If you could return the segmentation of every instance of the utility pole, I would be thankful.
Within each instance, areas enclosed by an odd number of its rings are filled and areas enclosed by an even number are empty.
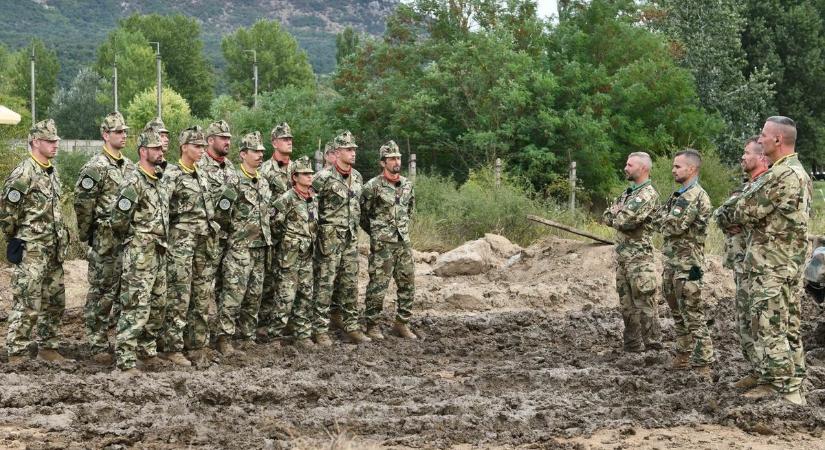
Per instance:
[[[31,112],[32,128],[36,122],[35,93],[36,89],[35,88],[36,81],[35,72],[35,52],[34,43],[32,43],[32,49],[30,63],[31,90]]]
[[[117,112],[119,111],[118,98],[118,86],[117,63],[117,56],[115,53],[114,57],[113,72],[113,93],[114,111]]]
[[[258,83],[258,72],[256,52],[255,50],[245,50],[245,52],[252,53],[253,57],[253,81],[254,85],[253,96],[253,109],[257,107]]]
[[[156,45],[156,63],[157,93],[157,117],[162,119],[162,110],[161,106],[162,102],[162,90],[161,67],[160,42],[150,42],[150,44]]]

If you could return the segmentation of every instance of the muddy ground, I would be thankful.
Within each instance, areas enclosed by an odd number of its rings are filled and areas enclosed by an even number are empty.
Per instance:
[[[706,295],[711,299],[714,337],[719,356],[713,384],[692,374],[671,370],[668,350],[634,354],[621,353],[621,320],[612,283],[610,249],[555,238],[525,249],[516,261],[482,275],[441,279],[432,274],[429,264],[418,265],[418,310],[413,325],[423,339],[415,341],[388,340],[358,347],[337,342],[332,348],[304,354],[269,343],[227,361],[212,353],[212,365],[203,369],[154,368],[134,379],[123,378],[118,371],[85,363],[80,308],[86,279],[82,261],[67,264],[67,289],[71,292],[65,320],[65,352],[81,362],[63,368],[34,360],[14,370],[0,361],[0,448],[311,448],[318,447],[475,448],[822,448],[825,423],[825,351],[813,331],[813,321],[806,327],[809,364],[808,407],[795,406],[777,399],[760,401],[745,400],[729,384],[745,374],[745,368],[732,327],[732,287],[725,271],[711,260]],[[8,271],[0,272],[0,311],[9,308]],[[672,340],[672,323],[663,307],[662,325]],[[6,320],[0,321],[0,344],[4,344]],[[805,313],[812,318],[818,313],[808,301]]]

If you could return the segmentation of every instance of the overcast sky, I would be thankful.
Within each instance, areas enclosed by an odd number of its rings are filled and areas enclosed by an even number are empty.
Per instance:
[[[557,0],[537,0],[538,10],[538,17],[543,18],[552,15],[557,15]]]

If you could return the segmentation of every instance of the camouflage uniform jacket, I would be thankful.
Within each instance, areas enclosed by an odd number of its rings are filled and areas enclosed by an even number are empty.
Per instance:
[[[294,189],[290,189],[278,198],[274,205],[276,212],[273,222],[274,227],[273,231],[277,235],[276,240],[286,246],[293,245],[299,248],[300,252],[305,253],[309,250],[317,235],[317,226],[318,208],[317,201],[314,196],[304,200]]]
[[[209,183],[197,168],[194,172],[189,173],[176,164],[169,164],[163,176],[162,181],[166,188],[169,204],[169,219],[172,227],[200,235],[207,235],[220,229],[214,219],[214,207],[209,194]]]
[[[729,234],[724,230],[738,224],[732,223],[732,217],[738,198],[748,187],[752,181],[747,181],[732,191],[732,193],[720,207],[715,210],[713,216],[718,226],[725,234],[723,267],[742,273],[745,271],[744,266],[744,261],[748,238],[748,230],[744,228],[737,234]]]
[[[415,195],[413,187],[407,178],[402,176],[396,185],[390,182],[382,174],[371,179],[364,186],[360,200],[362,228],[370,234],[371,238],[382,241],[410,243],[410,223],[415,207]]]
[[[616,199],[611,207],[604,212],[603,219],[606,224],[617,230],[616,237],[616,253],[619,261],[630,261],[638,257],[653,257],[652,235],[654,230],[653,221],[658,205],[659,195],[650,182],[650,180],[634,188],[629,188]]]
[[[208,188],[208,193],[207,198],[210,202],[215,212],[215,220],[220,225],[219,238],[226,239],[228,235],[231,207],[237,197],[237,193],[232,186],[238,185],[238,174],[232,163],[228,158],[223,162],[218,162],[207,153],[204,153],[201,159],[197,162],[196,166],[207,182]]]
[[[259,176],[250,178],[239,171],[235,175],[235,183],[231,186],[237,194],[237,198],[231,208],[228,234],[233,245],[239,245],[251,248],[263,247],[272,245],[271,232],[270,228],[273,210],[271,194],[267,182]]]
[[[289,177],[289,171],[293,164],[292,160],[284,167],[280,166],[276,160],[271,158],[263,163],[259,170],[259,175],[269,183],[270,190],[274,198],[278,198],[291,188],[291,185]]]
[[[126,174],[136,170],[136,165],[124,156],[119,159],[113,158],[105,148],[102,152],[94,156],[82,167],[75,189],[74,206],[77,218],[79,239],[84,242],[90,242],[94,231],[100,223],[108,221],[120,186],[123,182]]]
[[[682,192],[674,192],[664,207],[660,208],[657,223],[664,238],[663,252],[665,259],[665,265],[677,272],[687,272],[691,270],[701,270],[704,263],[704,246],[706,238],[708,222],[712,214],[712,207],[709,197],[697,180]]]
[[[769,273],[790,278],[796,276],[803,266],[808,247],[807,232],[810,215],[813,188],[811,180],[800,163],[795,153],[776,161],[770,169],[753,183],[740,197],[733,214],[733,221],[742,225],[751,231],[744,263],[753,271],[760,273]]]
[[[124,182],[121,186],[111,216],[111,227],[114,234],[127,242],[137,238],[144,242],[154,242],[166,248],[169,226],[169,203],[160,179],[153,179],[139,166],[136,170],[126,175]]]
[[[341,231],[350,231],[352,236],[357,236],[357,229],[360,219],[360,206],[359,202],[363,183],[361,174],[353,168],[350,175],[345,179],[336,168],[332,168],[320,170],[314,177],[312,186],[317,195],[319,206],[319,222],[320,226],[329,225]]]
[[[53,166],[45,169],[30,156],[17,166],[5,182],[2,199],[0,199],[0,225],[7,241],[12,238],[17,238],[26,242],[42,244],[47,246],[58,245],[59,253],[63,257],[68,245],[68,234],[63,221],[60,202],[61,192],[59,177]]]

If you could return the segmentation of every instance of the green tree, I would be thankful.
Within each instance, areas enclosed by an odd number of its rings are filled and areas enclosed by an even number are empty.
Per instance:
[[[315,79],[305,52],[299,48],[296,40],[275,21],[269,20],[260,20],[249,28],[240,28],[233,33],[224,37],[221,43],[222,53],[227,62],[226,74],[231,92],[238,98],[242,98],[250,105],[253,91],[252,70],[253,55],[247,50],[254,50],[257,56],[259,80],[259,93],[271,91],[288,86],[303,87],[315,85]]]
[[[179,154],[177,137],[180,131],[192,125],[193,120],[190,108],[185,99],[171,88],[165,87],[162,90],[162,118],[166,127],[170,132],[170,139],[168,159],[175,160]],[[157,111],[156,107],[157,89],[153,87],[135,96],[126,109],[125,114],[127,122],[133,130],[132,134],[137,135],[147,122],[156,116]]]
[[[135,14],[120,22],[120,26],[130,32],[140,32],[148,41],[159,42],[163,63],[167,77],[165,83],[178,92],[187,100],[196,116],[204,116],[208,114],[214,91],[215,79],[212,69],[204,54],[200,25],[196,19],[179,14],[164,16],[158,14],[140,15]]]
[[[345,58],[355,53],[356,50],[360,43],[361,37],[352,27],[346,27],[343,32],[336,35],[336,62],[339,66]]]
[[[12,80],[12,94],[18,97],[27,99],[26,106],[31,112],[31,55],[34,54],[35,64],[35,108],[36,118],[43,118],[50,104],[57,86],[57,77],[60,67],[55,51],[46,47],[41,39],[33,38],[28,47],[21,49],[18,55]]]
[[[108,95],[111,85],[104,80],[91,68],[81,68],[68,89],[62,88],[56,93],[48,113],[49,117],[55,120],[61,135],[69,138],[82,139],[99,139],[100,134],[99,125],[108,112]]]
[[[116,59],[117,63],[118,85],[118,100],[121,108],[129,104],[136,95],[156,85],[156,64],[155,51],[143,34],[139,32],[133,32],[118,28],[109,33],[106,40],[98,49],[97,61],[95,67],[97,73],[107,80],[112,80],[113,74],[113,65]],[[113,103],[110,97],[108,104],[108,109],[113,110]]]

